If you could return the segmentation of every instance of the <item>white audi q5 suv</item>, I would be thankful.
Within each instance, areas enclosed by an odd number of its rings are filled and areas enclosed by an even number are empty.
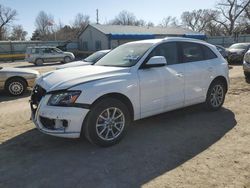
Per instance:
[[[229,86],[228,69],[228,65],[226,61],[214,46],[202,41],[184,38],[174,38],[147,40],[127,43],[118,47],[105,56],[94,65],[72,68],[58,70],[46,73],[37,79],[31,98],[30,102],[33,120],[37,128],[44,133],[60,137],[77,138],[83,135],[92,143],[102,146],[110,146],[119,142],[124,135],[130,122],[136,120],[180,108],[200,103],[205,103],[209,110],[217,110],[222,106]]]

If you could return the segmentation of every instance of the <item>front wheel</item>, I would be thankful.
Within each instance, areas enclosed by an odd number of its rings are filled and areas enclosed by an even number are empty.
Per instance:
[[[68,56],[67,55],[64,59],[64,63],[69,63],[71,60],[72,59]]]
[[[110,146],[118,143],[124,135],[127,128],[131,120],[129,112],[125,104],[124,104],[120,101],[116,99],[109,98],[101,101],[94,105],[94,106],[90,111],[88,115],[87,120],[85,124],[85,135],[86,137],[91,143],[104,147]]]
[[[248,72],[244,71],[244,74],[246,79],[250,79],[250,72]]]
[[[13,78],[9,80],[6,83],[5,88],[8,93],[13,96],[19,96],[23,94],[26,90],[27,89],[27,85],[25,81],[23,79],[19,78]]]
[[[210,86],[207,94],[206,103],[208,109],[214,111],[219,109],[223,105],[225,98],[226,91],[226,87],[224,83],[218,80],[219,81],[214,81]]]
[[[35,64],[37,66],[42,66],[44,62],[43,59],[36,59]]]

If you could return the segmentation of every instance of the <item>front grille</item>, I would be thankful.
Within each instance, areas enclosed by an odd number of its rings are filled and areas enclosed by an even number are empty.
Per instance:
[[[37,108],[43,96],[44,97],[46,93],[46,90],[41,87],[42,86],[36,85],[33,90],[31,96],[30,104],[31,106],[32,113],[35,114]]]

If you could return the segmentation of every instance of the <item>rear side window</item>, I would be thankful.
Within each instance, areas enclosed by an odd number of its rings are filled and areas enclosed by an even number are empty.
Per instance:
[[[209,48],[207,46],[201,45],[203,49],[205,58],[207,60],[217,58],[217,55]]]
[[[147,59],[149,60],[151,57],[156,56],[164,56],[166,58],[168,66],[169,65],[176,64],[178,63],[177,48],[177,44],[174,42],[169,42],[167,43],[161,44],[158,46],[152,51]]]
[[[50,48],[45,48],[44,51],[44,53],[52,53],[52,49]]]
[[[196,43],[187,42],[183,42],[182,44],[181,42],[182,50],[182,59],[183,63],[190,62],[200,61],[205,60],[205,58],[203,52],[202,46]]]
[[[39,49],[37,48],[33,48],[32,50],[31,48],[31,53],[34,54],[38,54],[39,53]]]

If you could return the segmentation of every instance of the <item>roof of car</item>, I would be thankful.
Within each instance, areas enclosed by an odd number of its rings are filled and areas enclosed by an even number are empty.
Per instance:
[[[200,43],[208,45],[208,44],[210,44],[205,41],[200,40],[196,39],[189,38],[183,37],[165,37],[167,38],[159,39],[155,39],[143,40],[131,42],[129,43],[150,43],[157,44],[157,43],[170,41],[177,42],[179,41],[184,42],[193,42]]]
[[[244,42],[246,43],[235,43],[231,45],[250,45],[250,43]]]

